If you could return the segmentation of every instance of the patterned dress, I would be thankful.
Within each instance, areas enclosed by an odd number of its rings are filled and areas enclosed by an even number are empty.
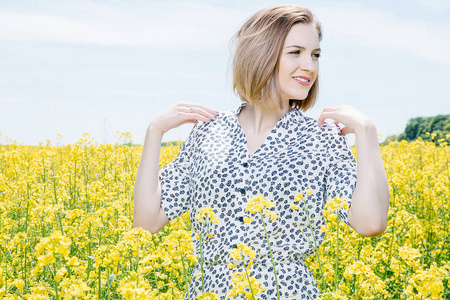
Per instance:
[[[214,234],[212,242],[202,243],[204,258],[204,276],[205,290],[218,294],[224,300],[231,287],[230,278],[235,269],[230,270],[228,265],[231,261],[230,252],[238,243],[245,243],[257,251],[250,275],[256,278],[265,289],[263,293],[257,295],[258,299],[276,299],[275,279],[266,238],[261,221],[257,217],[253,223],[244,223],[243,217],[250,215],[245,210],[249,198],[260,194],[277,204],[271,210],[279,215],[278,219],[266,222],[267,230],[278,273],[278,283],[281,299],[317,299],[320,294],[314,279],[304,263],[304,259],[315,252],[314,237],[318,246],[323,242],[326,233],[318,231],[324,223],[322,211],[326,201],[336,196],[346,198],[349,204],[356,182],[356,164],[355,159],[337,125],[325,124],[319,127],[316,120],[304,115],[294,107],[281,118],[260,147],[250,156],[248,151],[246,137],[238,121],[238,113],[247,104],[243,103],[234,111],[220,112],[216,120],[206,123],[198,121],[193,128],[187,140],[183,143],[176,159],[160,170],[159,176],[162,190],[161,206],[171,221],[190,209],[192,227],[199,232],[202,224],[194,218],[199,208],[208,206],[212,208],[220,223],[210,225],[209,232]],[[202,291],[201,278],[194,278],[201,268],[197,265],[189,286],[190,299],[195,299]],[[293,210],[294,199],[299,192],[306,196],[307,189],[313,190],[307,202],[294,202],[301,208]],[[348,224],[347,210],[341,209],[339,213],[341,220]],[[199,256],[199,243],[193,231],[193,240]]]

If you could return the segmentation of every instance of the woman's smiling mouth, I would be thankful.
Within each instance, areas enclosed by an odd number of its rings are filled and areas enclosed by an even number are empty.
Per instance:
[[[306,86],[309,85],[311,79],[310,77],[302,76],[294,76],[296,77],[292,77],[295,81],[301,84]]]

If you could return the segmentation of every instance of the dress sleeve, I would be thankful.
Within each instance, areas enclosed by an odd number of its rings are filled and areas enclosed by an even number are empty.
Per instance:
[[[198,122],[197,122],[192,129],[187,140],[181,144],[179,153],[173,161],[160,169],[158,175],[161,186],[161,205],[169,220],[171,221],[189,210],[192,192],[191,171],[191,160],[196,129]]]
[[[326,181],[325,202],[336,197],[343,197],[350,208],[353,191],[356,185],[357,173],[357,167],[355,159],[348,144],[346,137],[342,135],[338,126],[334,125],[331,132],[328,148],[329,161],[329,165],[326,172]],[[343,208],[339,210],[339,218],[348,225],[350,225],[348,219],[348,211]]]

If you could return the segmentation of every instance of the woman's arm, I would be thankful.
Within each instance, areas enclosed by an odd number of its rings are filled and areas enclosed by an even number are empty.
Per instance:
[[[324,109],[319,119],[319,125],[323,124],[324,120],[328,118],[334,119],[336,123],[340,122],[346,126],[341,130],[342,134],[355,133],[356,137],[357,153],[357,179],[356,186],[353,192],[348,218],[350,224],[360,235],[369,237],[382,234],[386,228],[389,205],[389,188],[378,142],[378,137],[375,124],[362,113],[347,105],[341,105]]]
[[[153,233],[155,233],[165,226],[169,221],[161,206],[161,188],[158,177],[161,144],[163,133],[154,126],[150,124],[147,130],[143,149],[136,177],[134,189],[134,227],[141,227]]]
[[[369,123],[356,128],[355,129],[357,152],[357,183],[352,196],[352,200],[348,216],[349,222],[356,231],[363,236],[376,236],[382,234],[386,228],[389,205],[389,190],[387,178],[384,167],[378,142],[378,137],[375,125],[370,121]]]
[[[165,212],[161,207],[161,185],[159,181],[159,164],[161,143],[164,133],[185,123],[194,123],[198,121],[208,122],[216,117],[217,113],[210,109],[200,105],[180,102],[151,121],[147,129],[144,145],[136,177],[134,189],[134,227],[141,227],[153,233],[155,233],[165,226],[169,220]]]

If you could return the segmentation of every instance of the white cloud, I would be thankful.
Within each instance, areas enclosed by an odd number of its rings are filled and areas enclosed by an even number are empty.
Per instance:
[[[220,8],[204,4],[200,5],[189,3],[185,3],[172,6],[159,7],[154,3],[150,3],[145,7],[138,5],[123,7],[112,7],[84,2],[77,7],[66,7],[70,14],[58,12],[53,14],[44,13],[0,12],[0,39],[20,41],[31,41],[82,44],[143,46],[156,48],[193,47],[199,47],[214,48],[218,46],[224,46],[234,32],[236,25],[245,18],[246,14],[234,9]]]
[[[105,70],[98,73],[105,74],[109,74],[118,76],[133,77],[155,77],[162,78],[160,77],[181,78],[208,79],[212,79],[225,80],[227,76],[223,75],[210,74],[196,73],[190,73],[168,72],[150,72],[152,71],[144,72],[129,72],[123,71]]]
[[[425,7],[430,10],[437,13],[442,13],[443,11],[450,10],[450,1],[446,0],[419,0],[419,4],[420,3]]]
[[[241,23],[252,13],[244,10],[215,6],[211,4],[199,4],[184,2],[166,4],[158,2],[118,2],[111,4],[104,3],[100,4],[85,1],[74,3],[62,1],[53,3],[54,7],[50,13],[32,11],[26,12],[0,12],[0,39],[22,41],[54,42],[58,43],[139,46],[158,48],[183,49],[215,48],[228,47],[228,41]],[[334,36],[345,42],[352,42],[379,48],[398,50],[435,62],[450,64],[450,33],[443,27],[429,22],[404,19],[385,11],[369,10],[350,2],[339,2],[338,4],[316,5],[314,11],[324,26],[325,37]],[[446,7],[446,2],[439,0],[428,2],[433,7]]]
[[[12,97],[4,97],[0,96],[0,103],[26,103],[31,102],[27,99]]]
[[[324,31],[326,36],[336,36],[345,41],[357,43],[378,48],[391,49],[395,51],[399,50],[430,61],[447,64],[450,64],[450,33],[437,25],[420,21],[404,19],[387,12],[381,11],[371,11],[352,5],[342,5],[342,2],[339,7],[329,7],[316,9],[317,16],[324,25]]]

